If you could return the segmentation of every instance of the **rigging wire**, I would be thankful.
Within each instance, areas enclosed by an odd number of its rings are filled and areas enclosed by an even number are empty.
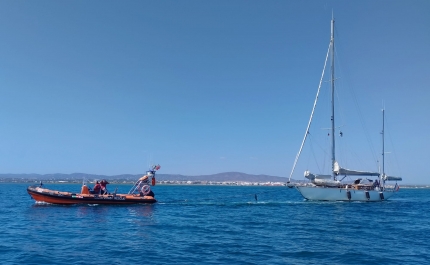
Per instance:
[[[386,131],[388,132],[388,134],[391,146],[393,149],[394,156],[395,162],[397,166],[398,173],[401,174],[398,176],[402,176],[401,167],[397,156],[397,152],[395,150],[391,135],[390,130],[386,130],[384,130],[384,134],[385,132]],[[386,116],[385,119],[385,126],[386,128],[387,121]]]
[[[338,82],[335,91],[337,102],[336,100],[338,112],[337,110],[338,118],[338,119],[342,125],[336,127],[335,129],[338,128],[343,127],[345,123],[346,119],[344,115],[345,110],[343,106],[343,102],[341,99],[339,91],[343,90],[342,79],[341,82]],[[339,129],[339,133],[342,134],[342,137],[337,137],[337,132],[335,136],[337,140],[336,141],[337,145],[336,146],[339,151],[339,156],[335,159],[345,166],[349,165],[348,164],[347,154],[344,150],[349,150],[344,146],[346,141],[342,141],[343,136],[343,132]],[[339,55],[337,53],[337,49],[335,49],[336,57],[335,55],[336,61],[336,65],[340,64],[340,61],[338,59]],[[342,76],[342,72],[339,67],[337,67],[336,72],[340,72],[340,76]]]
[[[311,143],[314,141],[310,141],[310,144],[311,152],[313,155],[314,160],[317,167],[319,171],[320,172],[321,172],[318,162],[317,158],[316,157],[315,152],[313,148],[313,144]]]
[[[344,146],[344,142],[346,142],[342,140],[343,136],[341,137],[339,137],[337,141],[338,145],[338,147],[342,164],[346,166],[348,165],[347,160],[348,160],[347,157]]]
[[[329,156],[329,153],[327,152],[327,148],[326,148],[318,143],[318,141],[315,141],[317,145],[325,155]],[[325,138],[326,140],[324,145],[326,146],[327,144],[327,140],[328,142],[327,138]]]
[[[290,181],[295,169],[297,162],[299,158],[305,142],[308,134],[309,134],[309,130],[311,125],[312,119],[317,103],[320,90],[325,71],[328,58],[330,52],[331,44],[332,46],[331,42],[330,42],[326,56],[323,70],[319,84],[317,94],[315,98],[314,104],[305,134],[304,138],[303,138],[301,146],[298,153],[297,153],[288,181]]]
[[[366,139],[371,150],[371,153],[375,162],[377,163],[378,159],[377,160],[375,149],[371,140],[370,135],[361,110],[360,105],[354,89],[354,86],[350,85],[352,86],[348,86],[350,92],[352,96],[353,101],[358,113],[359,118],[362,128],[363,128]],[[341,66],[336,68],[342,73],[342,65],[341,61],[337,59],[337,64],[335,65],[339,65]],[[339,58],[339,55],[337,53],[337,48],[335,51],[336,54],[336,58]],[[340,102],[340,100],[337,101]],[[337,47],[339,46],[338,44]]]
[[[306,169],[309,169],[310,168],[311,154],[313,152],[308,152],[307,157]],[[310,139],[311,142],[312,140],[312,138],[308,138]],[[311,136],[310,134],[309,137]]]
[[[323,167],[322,171],[324,174],[325,170],[325,166],[327,165],[325,160],[330,161],[330,159],[329,154],[325,151],[329,149],[327,148],[326,148],[321,150],[323,150],[324,157],[323,155]],[[329,144],[329,138],[327,137],[325,137],[325,141],[324,146],[328,146]]]

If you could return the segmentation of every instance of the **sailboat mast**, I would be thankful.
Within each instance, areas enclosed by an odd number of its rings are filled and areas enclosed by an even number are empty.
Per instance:
[[[332,155],[332,172],[334,180],[336,180],[336,174],[334,173],[335,157],[335,127],[334,106],[334,93],[335,95],[334,88],[334,17],[332,17],[331,24],[331,41],[330,39],[331,45],[331,105],[332,103],[331,110],[331,139],[332,145],[331,149]]]
[[[382,109],[382,117],[383,115],[382,124],[382,156],[382,175],[384,178],[385,174],[385,142],[384,132],[385,122],[385,111],[386,110]]]

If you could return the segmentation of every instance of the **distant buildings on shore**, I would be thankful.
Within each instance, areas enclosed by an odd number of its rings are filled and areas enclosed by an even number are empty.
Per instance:
[[[181,181],[177,180],[160,180],[162,181],[157,181],[157,185],[215,185],[238,186],[285,186],[288,184],[285,182],[260,182],[238,181],[197,181],[185,180]],[[20,183],[39,184],[41,181],[45,184],[53,183],[62,184],[78,184],[83,182],[83,180],[71,179],[67,180],[49,179],[44,180],[42,179],[33,179],[11,178],[4,178],[0,179],[0,183]],[[113,179],[109,179],[110,184],[134,184],[135,182],[134,180],[122,179],[115,180]],[[87,180],[87,183],[94,183],[96,180]]]
[[[202,180],[157,180],[157,185],[208,185],[231,186],[288,186],[286,180],[285,182],[281,181],[224,181]],[[0,183],[26,183],[30,185],[36,185],[41,183],[39,182],[43,182],[43,184],[82,184],[85,179],[70,178],[61,179],[57,178],[22,178],[18,177],[14,178],[6,177],[0,177]],[[109,182],[112,184],[129,185],[133,185],[136,180],[131,178],[118,179],[108,178]],[[404,184],[399,187],[404,188],[430,188],[430,185],[424,185]],[[289,184],[304,186],[309,185],[313,185],[308,182],[302,181],[293,181]],[[95,180],[100,180],[100,178],[95,179],[86,179],[85,178],[86,183],[91,185],[97,181]]]
[[[167,181],[160,181],[159,184],[170,185],[224,185],[245,186],[286,186],[287,182],[257,182],[237,181],[224,181],[220,182],[214,181],[171,181],[165,180]]]

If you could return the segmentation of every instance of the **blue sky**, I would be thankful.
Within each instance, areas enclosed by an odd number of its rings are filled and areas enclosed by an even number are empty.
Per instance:
[[[405,183],[428,183],[429,117],[430,85],[430,1],[368,1],[0,1],[0,173],[68,173],[81,172],[108,175],[145,172],[149,163],[161,163],[161,173],[196,175],[235,171],[288,177],[306,127],[321,74],[330,36],[330,20],[333,9],[336,22],[336,73],[340,112],[337,121],[344,135],[339,141],[338,156],[346,155],[342,165],[359,170],[374,170],[381,153],[381,111],[383,101],[386,109],[387,163],[386,173],[403,176]],[[304,169],[317,171],[323,167],[310,163],[319,148],[317,141],[312,141],[312,146],[306,149],[293,177],[300,179]],[[316,116],[311,138],[326,143],[329,120],[327,116]],[[317,112],[327,110],[327,83],[325,81]],[[361,108],[354,113],[356,101]],[[353,149],[353,155],[345,154]]]

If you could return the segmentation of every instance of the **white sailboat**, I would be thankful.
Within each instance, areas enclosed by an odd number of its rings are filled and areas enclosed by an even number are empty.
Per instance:
[[[332,174],[328,175],[314,174],[306,170],[304,176],[311,181],[308,185],[296,185],[290,184],[289,187],[294,186],[301,194],[306,199],[311,200],[334,201],[380,201],[387,200],[399,190],[397,183],[393,188],[388,188],[384,185],[386,181],[399,181],[403,179],[399,177],[388,176],[385,174],[384,151],[384,110],[382,111],[383,115],[382,136],[382,172],[359,171],[342,168],[336,160],[335,151],[335,111],[334,100],[335,96],[334,73],[334,18],[331,19],[331,35],[329,47],[325,61],[324,68],[311,114],[301,146],[295,159],[289,179],[289,184],[290,181],[308,135],[317,102],[329,55],[331,55],[331,133],[331,156]],[[348,176],[359,177],[351,183],[341,183]],[[368,178],[377,176],[379,180],[374,181]]]

